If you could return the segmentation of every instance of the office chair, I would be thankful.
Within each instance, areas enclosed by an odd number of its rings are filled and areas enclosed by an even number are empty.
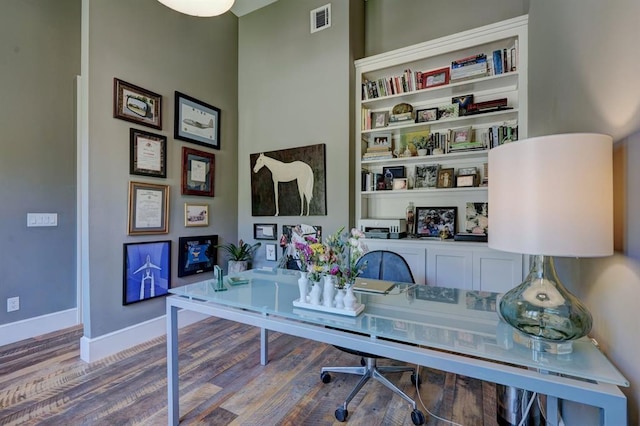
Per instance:
[[[338,421],[345,422],[348,416],[348,411],[347,407],[350,402],[369,379],[375,379],[400,396],[412,405],[411,419],[415,425],[422,425],[425,421],[425,415],[418,409],[415,401],[385,377],[382,373],[391,373],[412,371],[411,380],[413,385],[420,385],[420,378],[413,367],[405,366],[378,366],[376,360],[383,357],[368,353],[341,347],[334,346],[341,350],[361,357],[361,366],[335,367],[322,367],[321,372],[321,379],[324,384],[331,382],[330,372],[337,373],[345,373],[363,376],[341,406],[335,412],[335,416]],[[401,282],[415,282],[410,269],[404,258],[398,254],[390,251],[376,250],[367,253],[359,259],[358,266],[362,267],[366,261],[366,267],[360,277]]]

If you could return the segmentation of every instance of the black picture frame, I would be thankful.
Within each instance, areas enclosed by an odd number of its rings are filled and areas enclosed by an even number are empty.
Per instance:
[[[254,239],[259,240],[277,240],[277,224],[273,224],[254,224]]]
[[[178,246],[178,252],[177,273],[178,277],[184,277],[213,271],[214,264],[217,264],[217,255],[218,235],[208,235],[206,236],[197,236],[179,237]],[[206,256],[205,252],[210,245],[213,245],[212,252],[212,256],[213,260]]]
[[[130,128],[130,174],[153,177],[166,178],[167,172],[167,138],[161,135],[155,134],[138,129]]]
[[[415,122],[417,123],[434,121],[438,120],[438,107],[430,108],[416,110],[416,115]]]
[[[123,306],[167,295],[171,285],[171,240],[136,243],[123,243]]]
[[[388,171],[390,171],[394,178],[405,178],[405,167],[403,166],[386,166],[384,167],[383,168],[383,173],[381,174],[385,175]]]
[[[457,207],[416,207],[415,216],[416,227],[415,232],[419,237],[435,237],[443,239],[453,239],[457,231]]]
[[[221,119],[221,110],[214,106],[194,98],[181,92],[175,91],[174,137],[174,138],[214,149],[220,149]]]
[[[114,77],[113,90],[113,117],[160,130],[162,129],[162,96],[158,94]]]
[[[186,147],[182,147],[182,169],[181,194],[186,195],[190,195],[214,197],[215,171],[215,154]]]

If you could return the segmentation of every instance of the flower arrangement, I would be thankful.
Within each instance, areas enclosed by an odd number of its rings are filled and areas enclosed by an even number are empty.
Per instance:
[[[300,261],[299,263],[301,271],[309,273],[308,277],[310,281],[315,282],[320,280],[320,275],[326,271],[327,260],[328,260],[324,245],[315,238],[311,236],[306,236],[303,242],[294,242],[294,248],[298,254]]]
[[[327,261],[329,264],[329,273],[337,277],[337,288],[344,288],[352,285],[356,277],[360,275],[366,267],[366,263],[360,267],[357,266],[357,262],[368,249],[362,241],[364,234],[356,228],[352,228],[350,232],[344,232],[344,227],[339,229],[336,233],[327,238],[326,246],[328,250]]]

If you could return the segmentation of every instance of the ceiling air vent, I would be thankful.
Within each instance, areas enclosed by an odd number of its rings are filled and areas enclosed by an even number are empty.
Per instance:
[[[313,33],[327,28],[331,26],[331,3],[326,5],[315,9],[310,12],[310,32]]]

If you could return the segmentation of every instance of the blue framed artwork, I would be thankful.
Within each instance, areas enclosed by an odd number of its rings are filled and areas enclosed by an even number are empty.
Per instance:
[[[217,255],[218,235],[212,235],[208,236],[179,237],[178,258],[178,268],[177,273],[178,277],[182,277],[192,275],[213,271],[213,267],[216,263]],[[211,258],[207,257],[206,252],[211,245]]]
[[[221,111],[220,109],[182,93],[175,91],[175,98],[174,138],[220,150],[220,123]]]
[[[158,242],[124,243],[123,276],[123,305],[135,303],[150,299],[167,295],[171,285],[171,241],[156,241]]]

